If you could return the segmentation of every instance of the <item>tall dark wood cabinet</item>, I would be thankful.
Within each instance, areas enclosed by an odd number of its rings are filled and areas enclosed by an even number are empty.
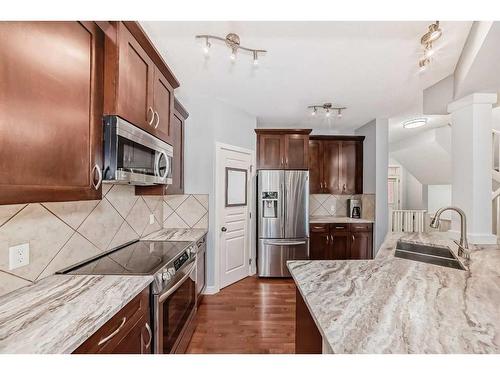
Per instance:
[[[98,170],[101,164],[102,144],[103,80],[104,34],[94,22],[0,22],[0,31],[0,120],[0,204],[101,199],[101,189]]]
[[[309,134],[312,129],[255,129],[257,136],[257,169],[309,169]]]
[[[310,136],[309,145],[310,193],[317,193],[342,194],[363,194],[363,145],[364,137],[360,136]]]
[[[373,227],[371,223],[356,224],[340,223],[320,223],[322,224],[310,223],[310,259],[315,260],[334,260],[357,259],[373,259]]]

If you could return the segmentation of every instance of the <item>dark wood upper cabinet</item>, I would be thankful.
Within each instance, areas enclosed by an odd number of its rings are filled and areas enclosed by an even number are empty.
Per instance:
[[[321,163],[323,156],[323,142],[316,140],[310,140],[309,143],[309,190],[310,194],[319,194],[323,192],[323,180],[324,182],[322,163]]]
[[[323,192],[333,194],[341,194],[341,162],[340,164],[341,156],[341,142],[335,141],[323,141],[323,157],[321,162],[323,171]]]
[[[117,115],[168,143],[172,143],[170,127],[173,115],[174,99],[174,89],[180,85],[143,30],[137,22],[111,22],[99,24],[106,32],[106,47],[105,70],[106,74],[104,112],[108,115]]]
[[[153,122],[153,126],[158,137],[172,144],[171,130],[170,127],[173,115],[174,100],[173,89],[171,85],[158,69],[155,68],[154,90],[154,96],[153,107],[155,111],[155,118]]]
[[[364,137],[360,136],[311,136],[309,142],[310,193],[317,193],[344,194],[363,194],[363,143]]]
[[[256,129],[257,137],[257,169],[308,169],[309,155],[308,157],[309,149],[308,145],[310,129]]]
[[[310,223],[310,258],[313,260],[334,260],[357,259],[372,259],[373,255],[373,225],[370,223],[357,224],[341,223],[322,224]]]
[[[102,141],[104,35],[94,22],[0,22],[0,48],[2,52],[0,64],[0,204],[101,199],[101,190],[97,168],[101,167]]]
[[[116,110],[108,114],[116,114],[139,127],[147,131],[151,132],[155,122],[153,97],[154,93],[153,87],[155,80],[155,67],[152,61],[123,23],[117,23],[118,51],[119,51],[118,64],[116,72],[118,81],[116,96]]]
[[[263,169],[283,169],[285,164],[284,163],[284,139],[281,135],[277,134],[259,134],[258,137],[257,151],[258,157],[258,168]]]
[[[308,164],[309,160],[308,153],[309,148],[308,144],[309,140],[309,136],[302,134],[285,134],[284,138],[285,142],[285,169],[308,169]]]

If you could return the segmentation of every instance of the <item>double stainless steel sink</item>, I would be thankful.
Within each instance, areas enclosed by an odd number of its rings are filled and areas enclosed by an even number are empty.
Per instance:
[[[461,270],[465,270],[465,268],[459,260],[455,256],[453,252],[447,247],[434,246],[402,241],[401,240],[397,242],[395,256],[400,258],[422,262],[442,266]]]

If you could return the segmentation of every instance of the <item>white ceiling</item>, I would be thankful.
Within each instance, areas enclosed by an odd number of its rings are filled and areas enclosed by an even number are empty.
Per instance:
[[[451,115],[423,115],[420,113],[411,113],[394,117],[389,119],[389,142],[390,144],[398,142],[404,139],[415,137],[417,135],[432,129],[448,126],[451,121]],[[403,122],[410,119],[416,118],[420,118],[422,117],[427,119],[427,124],[421,127],[412,129],[407,129],[403,127]]]
[[[419,75],[417,65],[420,49],[419,39],[431,21],[385,22],[204,22],[177,22],[157,21],[141,23],[181,83],[178,94],[181,99],[188,99],[192,95],[205,95],[217,98],[256,116],[260,126],[292,126],[311,127],[319,131],[335,130],[348,132],[377,117],[391,118],[414,108],[423,88],[435,83],[453,72],[472,22],[442,22],[443,36],[438,43],[434,60],[427,72]],[[229,50],[222,42],[213,42],[209,59],[205,58],[201,49],[202,41],[194,39],[196,34],[213,34],[224,37],[230,31],[240,35],[242,45],[269,51],[260,61],[258,68],[253,67],[251,54],[240,52],[235,63],[230,63]],[[306,106],[328,102],[348,107],[341,121],[334,119],[330,125],[322,118],[311,118]]]

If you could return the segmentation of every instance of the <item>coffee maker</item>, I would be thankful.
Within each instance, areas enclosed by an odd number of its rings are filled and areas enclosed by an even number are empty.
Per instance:
[[[347,207],[348,213],[347,211],[347,216],[351,218],[357,218],[357,219],[361,218],[361,200],[357,199],[348,199],[347,202]]]

